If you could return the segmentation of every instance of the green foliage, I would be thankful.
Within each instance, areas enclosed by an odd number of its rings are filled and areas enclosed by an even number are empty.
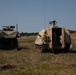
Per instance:
[[[70,33],[76,33],[76,30],[69,30]]]
[[[29,36],[38,35],[38,32],[34,33],[33,33],[21,32],[20,35],[23,36]]]

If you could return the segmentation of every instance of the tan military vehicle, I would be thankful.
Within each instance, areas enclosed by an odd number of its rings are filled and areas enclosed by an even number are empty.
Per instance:
[[[19,36],[18,29],[18,25],[16,25],[16,29],[15,30],[15,26],[2,26],[2,30],[0,30],[0,49],[13,49],[17,47],[18,47],[17,37]]]
[[[47,51],[48,49],[54,51],[54,52],[60,50],[65,50],[66,52],[69,51],[70,53],[72,46],[71,41],[71,37],[69,31],[63,27],[60,27],[56,25],[56,21],[51,21],[50,23],[54,24],[52,26],[41,30],[38,35],[35,41],[35,43],[36,47],[41,49],[43,51]]]

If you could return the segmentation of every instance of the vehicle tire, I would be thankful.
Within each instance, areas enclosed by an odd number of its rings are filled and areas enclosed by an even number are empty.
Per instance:
[[[69,54],[72,50],[72,44],[67,44],[66,43],[65,52],[69,52]]]
[[[42,47],[42,52],[44,53],[48,51],[48,45],[47,44],[43,44]]]
[[[68,52],[72,52],[72,44],[69,44],[69,47]]]

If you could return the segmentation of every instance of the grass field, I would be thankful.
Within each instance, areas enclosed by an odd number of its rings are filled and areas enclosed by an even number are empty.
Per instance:
[[[15,49],[16,50],[0,50],[0,75],[76,75],[76,38],[75,40],[76,36],[75,34],[72,34],[72,35],[73,51],[70,53],[62,53],[56,54],[48,52],[50,53],[41,53],[35,48],[34,47],[34,42],[36,38],[36,36],[23,37],[18,39],[19,45],[20,48],[24,48],[20,50],[19,51]]]

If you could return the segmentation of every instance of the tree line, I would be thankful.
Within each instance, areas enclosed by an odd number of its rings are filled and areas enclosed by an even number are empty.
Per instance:
[[[76,30],[69,30],[70,33],[76,33]]]
[[[22,32],[21,31],[20,36],[31,36],[35,35],[33,36],[38,35],[38,32],[34,32],[30,33],[26,32]],[[70,33],[76,33],[76,30],[69,30]]]
[[[38,35],[38,32],[26,33],[28,32],[21,32],[20,35],[23,36],[32,36],[35,35],[33,36]]]

